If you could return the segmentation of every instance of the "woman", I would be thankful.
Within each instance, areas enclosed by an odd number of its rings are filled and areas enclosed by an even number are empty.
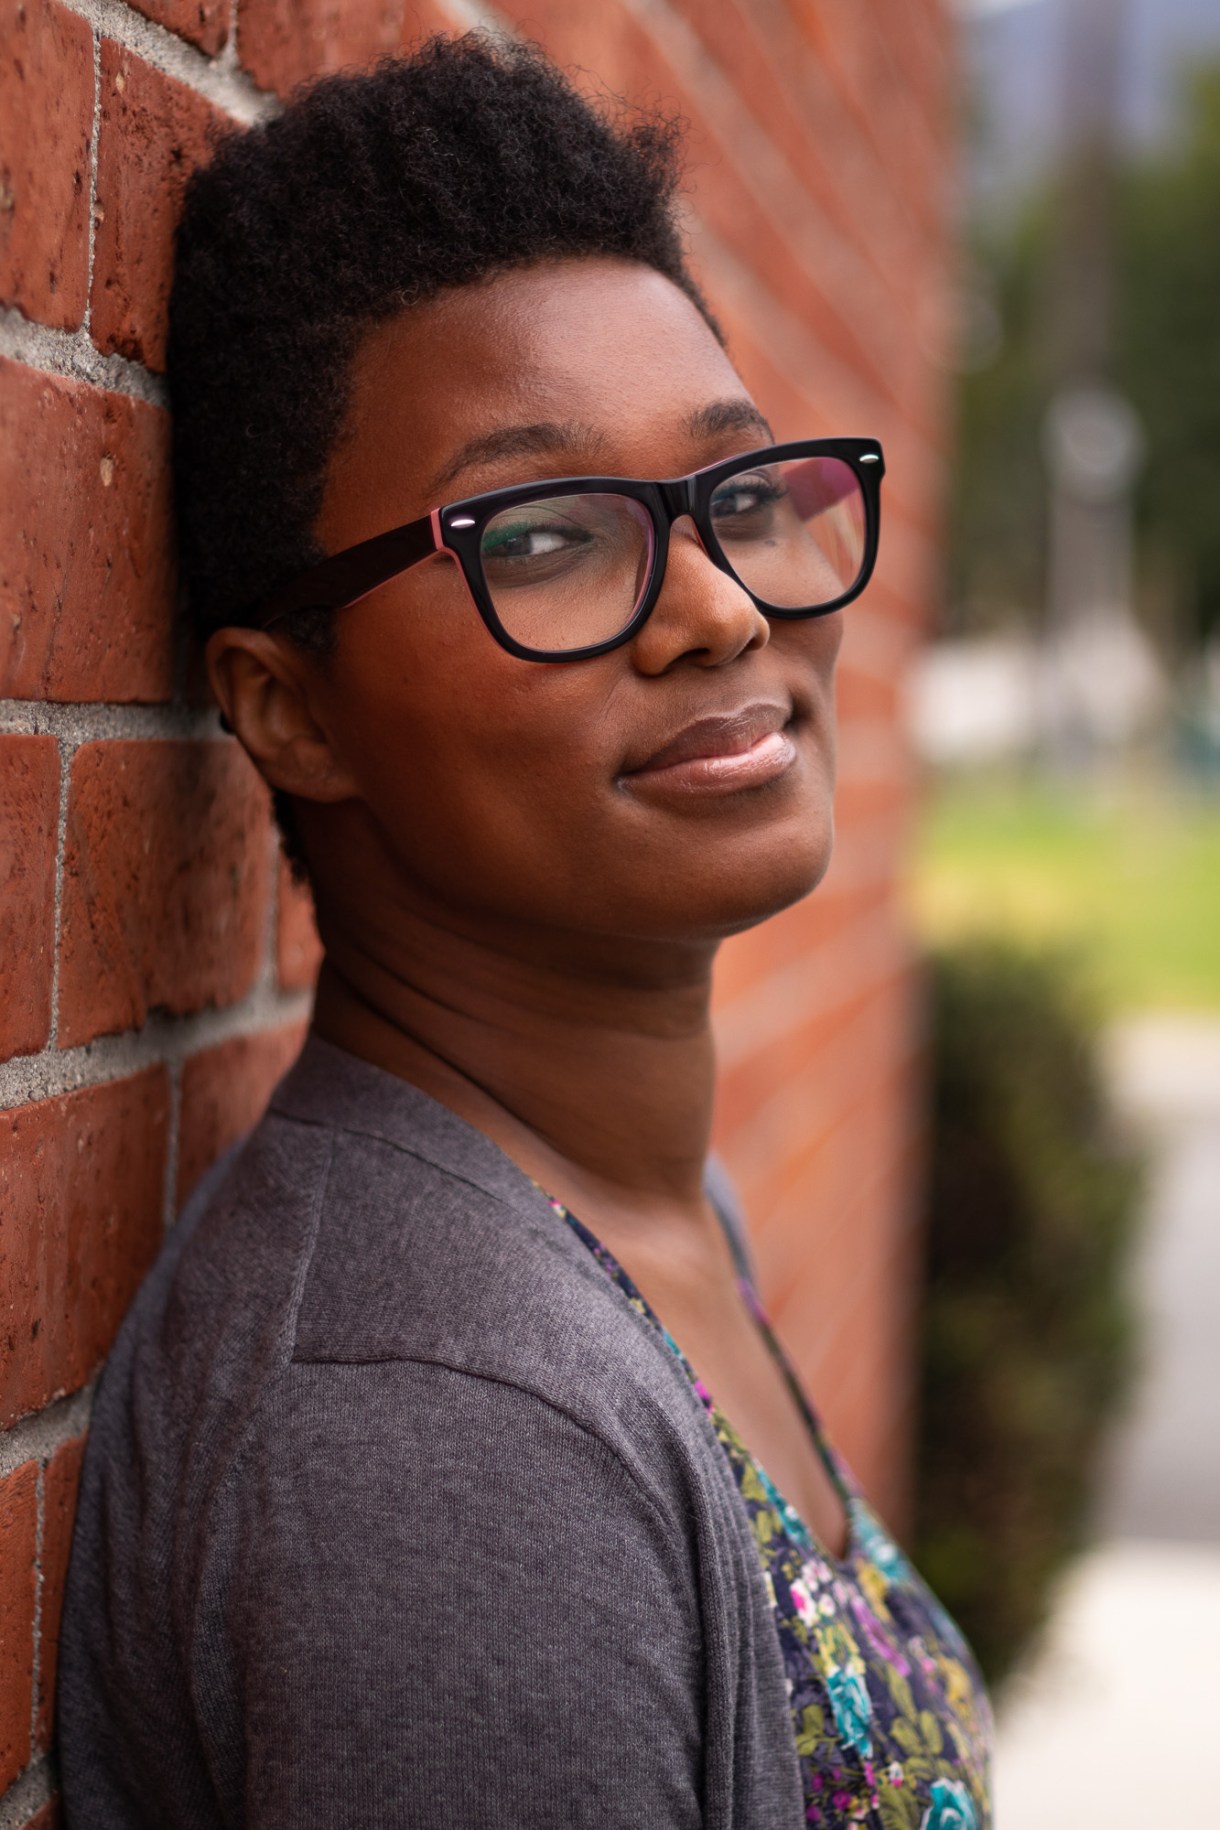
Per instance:
[[[977,1830],[986,1822],[987,1705],[963,1642],[868,1509],[824,1439],[760,1312],[727,1196],[706,1166],[712,1089],[709,978],[718,941],[806,895],[827,868],[832,834],[832,679],[844,605],[866,584],[876,542],[880,450],[866,438],[775,446],[685,265],[673,218],[673,136],[655,125],[612,127],[534,52],[471,38],[317,86],[275,122],[230,140],[192,184],[179,241],[170,359],[185,579],[222,713],[266,779],[313,892],[326,951],[310,1040],[259,1126],[185,1215],[127,1322],[98,1395],[82,1491],[61,1654],[62,1760],[70,1823],[102,1826],[790,1826],[802,1822]]]

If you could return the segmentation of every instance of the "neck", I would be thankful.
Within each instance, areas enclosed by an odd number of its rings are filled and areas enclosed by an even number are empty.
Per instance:
[[[335,929],[320,905],[319,920],[328,951],[319,982],[313,1027],[321,1036],[416,1085],[487,1134],[534,1179],[566,1204],[635,1235],[665,1222],[706,1231],[709,1217],[702,1191],[711,1120],[714,1062],[709,1016],[713,942],[694,947],[616,945],[564,935],[464,934],[415,912],[396,922],[392,940]]]

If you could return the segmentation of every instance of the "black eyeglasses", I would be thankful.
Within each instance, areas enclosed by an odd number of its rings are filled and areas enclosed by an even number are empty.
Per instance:
[[[453,555],[486,628],[507,651],[525,660],[570,661],[600,655],[631,639],[652,611],[664,580],[671,526],[689,514],[711,561],[739,583],[767,617],[793,619],[827,614],[857,597],[871,577],[877,550],[883,454],[877,441],[861,437],[796,441],[742,454],[678,479],[658,481],[603,477],[549,479],[468,497],[332,555],[273,592],[240,620],[263,627],[303,611],[341,609],[438,551]]]

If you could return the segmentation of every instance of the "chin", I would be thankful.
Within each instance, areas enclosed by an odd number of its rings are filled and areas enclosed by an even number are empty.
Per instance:
[[[641,924],[654,934],[662,931],[671,939],[718,940],[749,929],[805,898],[820,884],[828,868],[833,850],[833,814],[828,808],[818,816],[716,841],[706,832],[700,835],[702,843],[684,858],[674,855],[658,886],[666,890],[662,906],[653,905]]]
[[[718,888],[718,899],[725,905],[713,930],[725,938],[753,927],[797,903],[813,892],[821,882],[830,863],[831,846],[829,838],[824,846],[803,856],[792,854],[778,862],[774,871],[739,884],[722,883]]]

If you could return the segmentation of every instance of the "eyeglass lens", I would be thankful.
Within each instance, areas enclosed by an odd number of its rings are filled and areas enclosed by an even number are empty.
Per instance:
[[[513,640],[542,652],[561,652],[610,640],[627,626],[639,605],[651,567],[655,538],[650,513],[640,501],[614,494],[560,494],[502,510],[485,524],[480,546],[484,580],[501,624]],[[816,609],[842,596],[859,578],[865,551],[866,509],[859,481],[850,465],[834,457],[804,457],[777,463],[747,465],[718,484],[710,506],[711,523],[725,559],[745,589],[764,604],[780,609]]]
[[[613,494],[575,494],[550,497],[505,509],[490,519],[482,533],[480,551],[484,579],[497,615],[506,632],[522,645],[543,651],[560,651],[592,645],[612,638],[628,625],[646,587],[654,544],[652,518],[643,503]]]
[[[812,610],[835,601],[854,585],[863,565],[866,535],[866,506],[861,486],[853,468],[839,458],[814,456],[748,468],[721,482],[711,500],[711,523],[726,560],[748,592],[765,605],[786,610]]]

